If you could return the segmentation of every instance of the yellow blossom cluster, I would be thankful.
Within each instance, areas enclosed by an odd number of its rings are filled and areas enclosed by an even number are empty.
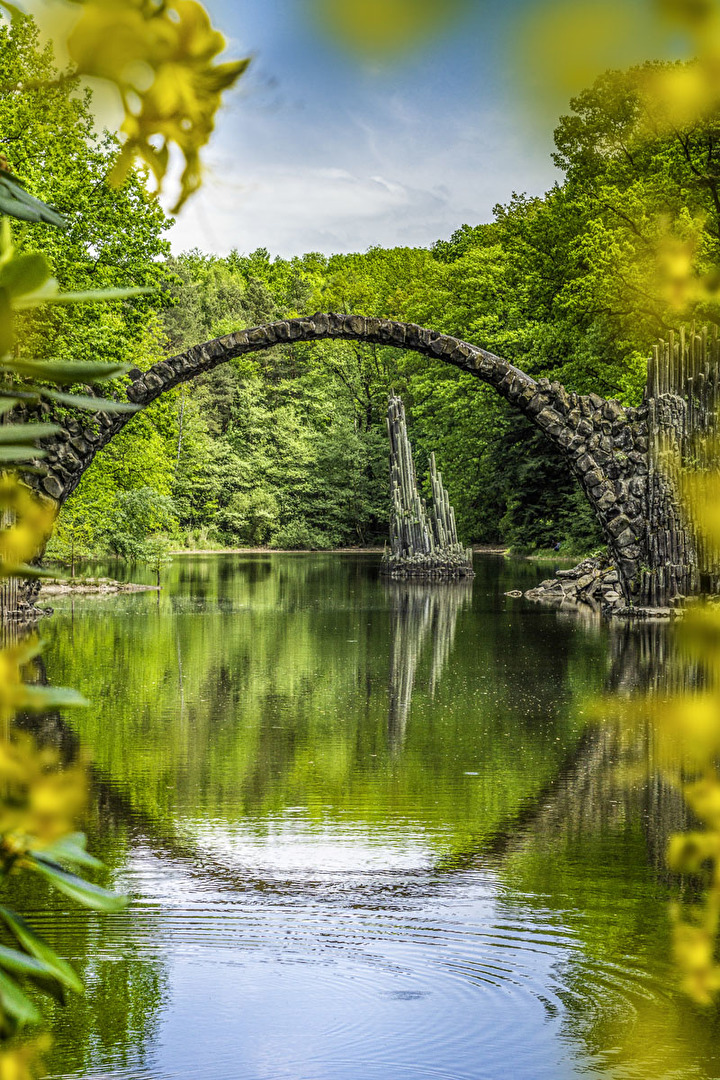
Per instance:
[[[248,66],[249,59],[215,63],[226,44],[223,35],[213,28],[205,8],[194,0],[173,0],[167,3],[155,3],[150,0],[90,0],[82,5],[81,15],[68,38],[68,50],[79,74],[106,79],[118,86],[125,114],[122,130],[126,138],[110,180],[121,184],[137,155],[145,161],[161,185],[168,168],[171,145],[179,147],[185,162],[180,182],[181,189],[174,213],[201,184],[200,152],[212,133],[223,92],[233,85]]]

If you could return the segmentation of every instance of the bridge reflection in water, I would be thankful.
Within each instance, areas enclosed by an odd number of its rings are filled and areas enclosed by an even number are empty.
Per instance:
[[[678,658],[667,625],[606,626],[503,597],[531,565],[482,564],[473,586],[381,582],[361,560],[318,556],[232,564],[221,558],[176,567],[160,604],[142,596],[103,606],[89,601],[55,617],[47,663],[53,681],[83,684],[97,708],[69,718],[72,729],[49,717],[38,726],[69,755],[92,750],[102,834],[92,845],[138,897],[129,915],[102,922],[51,910],[42,896],[28,896],[28,911],[66,941],[65,951],[92,977],[88,996],[57,1016],[52,1075],[155,1079],[189,1075],[260,1080],[277,1075],[396,1079],[428,1073],[467,1080],[512,1075],[520,1080],[566,1077],[711,1080],[720,1075],[718,1041],[673,994],[666,911],[673,886],[663,863],[666,840],[684,821],[684,804],[656,772],[649,733],[613,722],[589,724],[581,713],[604,692],[621,699],[696,684],[700,675]],[[112,669],[91,663],[97,653],[113,657]],[[178,645],[182,646],[182,696],[178,688]],[[130,958],[126,969],[114,967],[117,952]],[[104,1042],[111,1008],[118,1021]]]
[[[473,584],[469,579],[455,581],[435,582],[387,581],[385,586],[390,605],[391,634],[390,642],[388,717],[388,736],[391,749],[396,753],[403,748],[413,694],[421,661],[430,660],[426,684],[429,695],[433,698],[454,645],[458,613],[471,603]]]

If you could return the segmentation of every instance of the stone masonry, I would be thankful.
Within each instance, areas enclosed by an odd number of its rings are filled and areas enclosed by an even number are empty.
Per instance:
[[[289,342],[304,342],[331,338],[370,343],[410,350],[463,369],[492,387],[516,409],[531,420],[564,455],[593,508],[604,533],[626,602],[633,604],[647,602],[645,582],[658,554],[649,542],[648,516],[650,484],[648,404],[629,409],[595,394],[572,393],[557,382],[533,378],[494,354],[445,334],[392,320],[352,315],[319,313],[309,317],[282,321],[237,332],[200,345],[158,363],[146,372],[130,372],[127,399],[143,408],[166,391],[233,358]],[[110,415],[99,412],[90,418],[84,413],[64,422],[65,431],[43,442],[46,458],[36,463],[43,472],[28,475],[28,482],[60,504],[73,492],[95,455],[132,418],[126,414]]]

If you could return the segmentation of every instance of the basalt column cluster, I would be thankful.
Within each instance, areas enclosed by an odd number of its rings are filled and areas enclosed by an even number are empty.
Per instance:
[[[720,565],[716,545],[710,542],[706,528],[708,508],[704,503],[706,493],[698,500],[694,481],[702,478],[697,474],[718,473],[717,413],[720,402],[720,349],[717,326],[711,331],[682,330],[654,348],[648,367],[649,482],[647,515],[649,556],[643,592],[653,602],[671,601],[676,596],[720,593]]]
[[[458,539],[454,512],[432,454],[430,464],[432,501],[429,509],[419,493],[411,449],[407,434],[404,407],[400,397],[390,397],[387,420],[390,443],[390,483],[392,510],[390,527],[391,547],[383,556],[384,571],[393,577],[438,578],[472,577],[472,549],[463,547]]]

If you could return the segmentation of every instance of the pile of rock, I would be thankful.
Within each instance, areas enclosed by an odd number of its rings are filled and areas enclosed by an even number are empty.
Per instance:
[[[62,595],[74,593],[81,594],[112,594],[121,592],[130,593],[149,591],[157,591],[158,586],[121,582],[105,577],[89,577],[80,579],[69,579],[55,578],[43,579],[41,589],[41,595]]]
[[[446,551],[429,554],[421,553],[408,553],[398,556],[386,551],[383,557],[383,573],[393,578],[402,580],[414,578],[440,580],[448,579],[469,578],[475,576],[472,564],[472,548],[461,552]]]
[[[675,598],[676,602],[672,608],[628,607],[621,592],[618,573],[606,556],[589,557],[571,569],[557,570],[554,578],[544,580],[536,587],[526,591],[523,595],[528,599],[549,604],[557,608],[581,604],[586,605],[605,616],[644,618],[670,618],[680,614],[682,597]]]

